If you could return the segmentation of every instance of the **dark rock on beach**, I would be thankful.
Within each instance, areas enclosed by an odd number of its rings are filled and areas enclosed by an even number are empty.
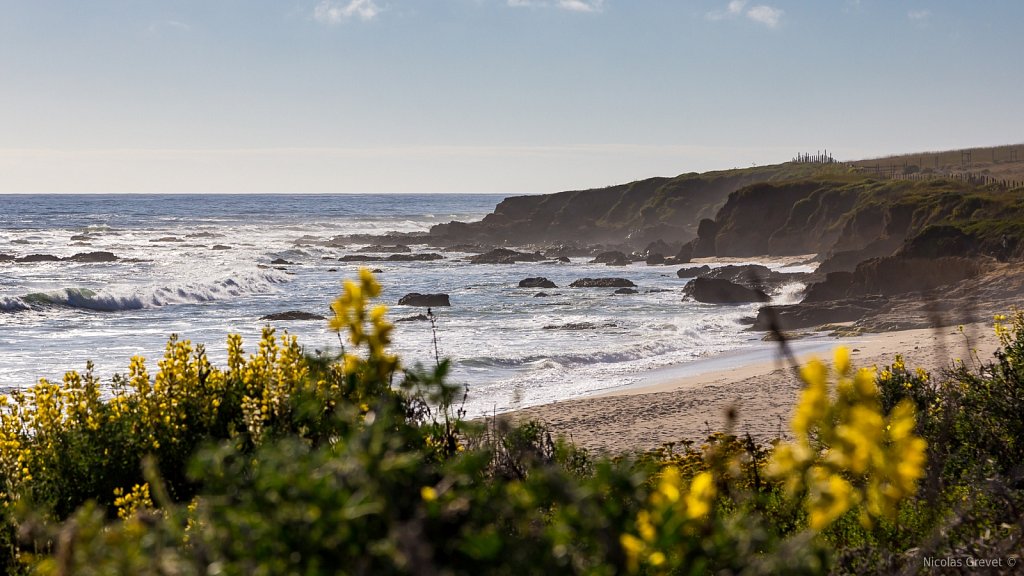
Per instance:
[[[431,294],[409,293],[399,299],[398,304],[401,305],[427,307],[450,306],[450,302],[449,295],[441,293]]]
[[[470,262],[476,264],[512,264],[518,262],[538,262],[546,259],[542,254],[535,252],[534,253],[520,252],[503,248],[498,248],[477,256],[468,258]]]
[[[684,293],[698,302],[720,304],[727,304],[761,302],[765,302],[769,299],[763,291],[749,288],[723,279],[698,277],[688,283],[684,289]]]
[[[635,288],[636,286],[632,281],[622,278],[582,278],[571,283],[569,287],[580,288],[594,287],[603,288],[619,288],[626,287]]]
[[[543,277],[531,277],[520,281],[518,285],[521,288],[557,288],[557,285],[553,282]]]
[[[319,320],[325,320],[324,316],[318,314],[295,310],[270,314],[260,318],[260,320],[271,321],[296,321]]]

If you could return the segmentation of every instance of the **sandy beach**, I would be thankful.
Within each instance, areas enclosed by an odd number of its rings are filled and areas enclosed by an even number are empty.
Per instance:
[[[742,435],[749,432],[756,440],[765,442],[788,434],[788,424],[801,384],[777,351],[771,351],[769,359],[748,355],[728,356],[701,361],[679,368],[685,375],[674,375],[672,370],[665,371],[663,379],[655,374],[646,384],[619,389],[599,395],[528,408],[512,413],[511,418],[538,420],[579,446],[602,452],[617,453],[652,449],[664,443],[688,439],[700,442],[714,431],[727,431]],[[816,357],[831,361],[831,350],[840,345],[848,347],[855,367],[890,365],[896,353],[903,353],[907,367],[921,367],[935,374],[960,359],[969,365],[990,361],[998,343],[990,322],[963,326],[963,333],[956,326],[822,339],[801,347],[798,340],[795,353],[798,363]],[[736,414],[730,430],[727,413]]]

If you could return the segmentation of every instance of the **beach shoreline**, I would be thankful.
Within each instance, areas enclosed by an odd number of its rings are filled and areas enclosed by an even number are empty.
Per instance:
[[[579,398],[525,408],[499,417],[520,421],[535,420],[547,425],[555,435],[563,437],[581,447],[600,452],[619,453],[649,450],[666,443],[690,440],[698,443],[717,431],[751,436],[760,443],[788,435],[788,422],[802,385],[793,370],[778,354],[768,360],[746,352],[724,355],[653,372],[662,374],[643,379],[640,383]],[[801,364],[814,357],[830,361],[835,347],[846,346],[850,351],[854,367],[882,367],[893,363],[896,354],[902,354],[908,368],[920,367],[935,374],[960,359],[969,366],[989,362],[999,343],[989,322],[969,325],[887,332],[844,337],[813,338],[809,346],[798,340],[791,343],[796,360]]]

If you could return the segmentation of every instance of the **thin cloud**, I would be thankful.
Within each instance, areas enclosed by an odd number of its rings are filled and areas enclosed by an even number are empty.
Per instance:
[[[578,12],[594,13],[603,11],[605,0],[508,0],[508,5],[512,7],[534,7],[557,8],[569,11]]]
[[[778,26],[784,13],[782,9],[766,5],[757,5],[747,8],[748,0],[731,0],[726,6],[724,10],[718,10],[709,12],[705,15],[708,20],[714,21],[718,21],[743,17],[768,27],[773,28]]]
[[[908,18],[913,21],[921,23],[925,22],[929,19],[931,15],[931,11],[926,9],[920,9],[918,10],[912,10],[907,13]]]
[[[374,0],[321,0],[314,9],[313,15],[316,20],[325,24],[337,24],[355,18],[365,21],[372,20],[378,16],[381,10]]]
[[[771,28],[777,27],[783,14],[783,10],[765,5],[759,5],[751,8],[747,11],[746,16],[753,21],[763,24]]]

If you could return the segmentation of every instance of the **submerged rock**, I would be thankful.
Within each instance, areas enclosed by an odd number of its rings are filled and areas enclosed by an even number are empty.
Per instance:
[[[271,265],[293,265],[296,263],[288,261],[282,258],[277,258],[270,262]]]
[[[635,289],[631,288],[620,288],[614,291],[615,294],[626,295],[636,294],[639,292]]]
[[[518,285],[521,288],[557,288],[557,285],[553,282],[544,277],[531,277],[520,281]]]
[[[450,302],[449,295],[441,293],[431,294],[409,293],[399,299],[398,304],[401,305],[427,307],[450,306]]]
[[[617,326],[613,323],[598,324],[590,322],[577,322],[575,323],[570,323],[559,325],[546,325],[541,329],[548,330],[569,330],[573,331],[580,330],[588,330],[602,328],[612,328]]]
[[[619,288],[626,287],[635,288],[636,286],[632,281],[622,278],[582,278],[571,283],[569,287],[580,288],[592,287],[607,288]]]
[[[261,317],[260,320],[269,321],[295,321],[318,320],[326,320],[324,316],[318,314],[295,310],[290,311],[275,313]]]
[[[171,236],[168,236],[155,239],[151,239],[150,242],[184,242],[184,240],[176,237]]]
[[[15,261],[19,263],[50,262],[60,261],[62,259],[58,256],[47,254],[31,254],[26,256],[18,258]]]
[[[216,251],[229,250],[233,248],[230,246],[218,244],[211,247],[211,251],[212,250]]]
[[[395,322],[404,322],[423,321],[427,321],[430,319],[426,315],[422,314],[419,314],[411,316],[405,317],[396,320]]]

